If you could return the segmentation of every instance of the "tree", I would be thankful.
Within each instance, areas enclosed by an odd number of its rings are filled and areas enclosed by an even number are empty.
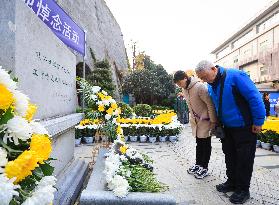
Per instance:
[[[170,101],[169,96],[175,91],[175,87],[172,81],[172,76],[168,74],[162,65],[157,65],[153,64],[156,65],[151,70],[147,69],[134,71],[124,79],[123,88],[124,92],[130,93],[134,95],[137,103],[143,103],[153,105],[155,104],[160,105],[165,105],[170,106]]]
[[[113,95],[114,89],[115,86],[114,86],[112,78],[112,73],[110,69],[111,66],[110,65],[107,59],[102,61],[96,61],[94,65],[95,65],[95,69],[88,75],[87,80],[93,84],[94,85],[99,86],[104,90],[110,94],[108,95]]]

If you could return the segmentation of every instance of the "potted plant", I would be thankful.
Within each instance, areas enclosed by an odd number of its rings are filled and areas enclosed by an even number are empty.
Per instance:
[[[279,153],[279,134],[276,134],[278,133],[274,131],[270,131],[270,136],[272,139],[270,143],[272,144],[273,148],[273,150],[277,153]]]
[[[257,148],[261,147],[261,143],[262,133],[261,132],[257,134],[257,139],[256,146]]]
[[[85,129],[86,130],[86,134],[83,139],[86,144],[92,144],[94,140],[94,136],[93,138],[94,134],[95,136],[96,130],[92,128],[87,125]]]
[[[279,136],[277,136],[277,139],[273,141],[272,145],[273,143],[273,150],[277,153],[279,153]]]
[[[175,128],[173,129],[169,129],[170,133],[169,134],[169,141],[172,142],[176,142],[178,139],[178,135],[180,132],[180,128]]]
[[[163,126],[162,126],[159,137],[159,141],[161,142],[165,142],[166,141],[168,136],[167,136],[165,127]]]
[[[272,140],[272,138],[270,136],[270,130],[268,130],[263,132],[262,131],[263,135],[261,139],[261,144],[262,148],[267,150],[271,150],[272,146],[272,144],[270,143]]]
[[[130,126],[130,141],[132,142],[136,142],[138,138],[137,134],[137,130],[136,126]]]
[[[152,127],[150,128],[150,132],[149,139],[148,137],[149,142],[154,143],[156,142],[158,134],[158,129],[159,131],[158,127]]]
[[[77,128],[75,130],[75,146],[77,146],[81,144],[81,137],[82,139],[81,132],[82,132],[81,129]]]
[[[129,139],[130,132],[130,128],[128,127],[122,127],[123,131],[124,139],[125,137],[125,141],[126,143]]]
[[[146,128],[147,127],[142,126],[144,127],[139,127],[138,130],[138,134],[140,137],[140,142],[146,142],[147,141]]]

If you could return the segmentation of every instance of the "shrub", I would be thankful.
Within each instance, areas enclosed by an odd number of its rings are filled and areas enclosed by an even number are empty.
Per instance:
[[[144,117],[149,117],[152,113],[152,109],[150,105],[144,104],[139,104],[134,107],[134,112],[135,110],[136,115]]]
[[[133,110],[128,104],[121,102],[117,102],[118,107],[122,110],[121,111],[120,117],[123,118],[130,118],[130,117],[132,114]]]

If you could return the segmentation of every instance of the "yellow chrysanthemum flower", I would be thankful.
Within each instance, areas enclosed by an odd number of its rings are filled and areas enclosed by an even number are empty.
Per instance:
[[[116,131],[118,135],[119,135],[123,134],[123,130],[120,125],[118,125]]]
[[[98,97],[102,99],[100,100],[104,100],[105,96],[103,93],[102,94],[101,92],[97,93]]]
[[[38,159],[39,163],[43,164],[44,163],[43,161],[48,159],[50,155],[52,150],[51,143],[51,142],[47,135],[45,135],[33,134],[31,139],[30,148],[31,151],[35,151]]]
[[[117,104],[116,103],[112,103],[111,106],[111,108],[115,110],[117,108]]]
[[[112,115],[114,110],[112,109],[114,108],[109,108],[106,112],[108,113],[106,114]]]
[[[123,154],[127,153],[126,152],[128,147],[124,145],[125,146],[121,146],[120,148],[120,152]]]
[[[5,172],[8,178],[16,178],[15,183],[17,183],[21,181],[27,177],[27,176],[31,175],[33,170],[37,167],[38,167],[38,160],[36,156],[36,152],[32,151],[28,150],[30,151],[24,151],[20,156],[19,154],[18,158],[13,161],[9,161],[6,166],[5,168]]]
[[[6,110],[11,106],[14,101],[13,95],[4,85],[0,84],[0,109],[2,110]]]
[[[98,111],[102,112],[105,111],[104,105],[103,104],[99,104],[101,105],[98,105]]]
[[[37,106],[34,104],[29,103],[28,106],[28,108],[26,114],[24,118],[30,122],[33,118],[33,117],[37,110]]]

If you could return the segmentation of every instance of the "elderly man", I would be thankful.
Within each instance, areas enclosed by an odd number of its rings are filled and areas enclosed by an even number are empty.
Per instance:
[[[265,108],[260,94],[254,84],[246,73],[236,69],[226,69],[220,66],[215,66],[212,62],[206,61],[201,61],[196,67],[196,72],[199,78],[208,83],[208,91],[213,101],[220,122],[224,128],[225,138],[221,139],[223,152],[225,153],[226,173],[228,178],[226,182],[216,186],[217,191],[225,193],[231,191],[235,192],[230,197],[230,202],[237,204],[241,204],[248,200],[250,197],[249,187],[252,174],[256,148],[256,133],[260,132],[265,118]]]

